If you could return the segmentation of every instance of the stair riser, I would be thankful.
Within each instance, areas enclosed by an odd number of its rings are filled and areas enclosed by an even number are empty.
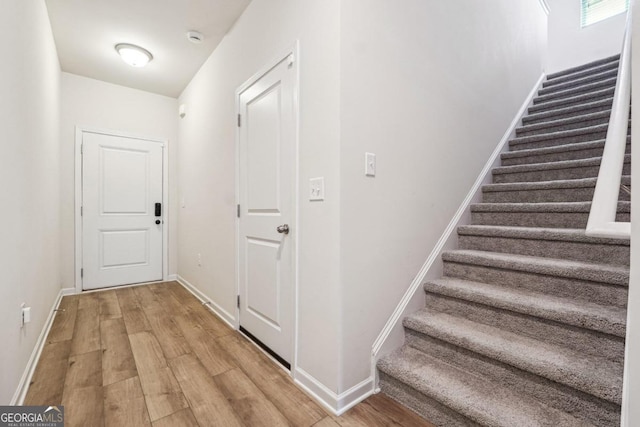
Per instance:
[[[622,358],[624,354],[624,342],[622,338],[578,327],[514,312],[443,295],[426,292],[426,308],[432,310],[466,318],[473,321],[500,328],[504,330],[559,345],[566,346],[582,353],[609,358],[611,360]],[[429,288],[429,284],[424,287]]]
[[[555,125],[550,124],[533,129],[523,128],[518,128],[516,131],[516,136],[521,137],[556,132],[571,130],[592,126],[595,126],[609,123],[610,115],[605,117],[601,117],[584,120],[572,123],[557,124]]]
[[[547,153],[536,150],[525,156],[513,156],[514,152],[508,153],[504,153],[501,158],[502,162],[502,166],[506,166],[529,165],[535,163],[545,163],[560,162],[568,160],[576,160],[589,159],[595,157],[601,157],[604,150],[604,142],[595,144],[591,143],[586,143],[591,145],[582,149],[559,151]],[[631,154],[631,144],[627,144],[627,148],[624,154]]]
[[[576,71],[568,73],[558,73],[550,74],[545,82],[543,82],[543,87],[546,87],[586,77],[595,74],[599,74],[608,70],[617,69],[619,65],[619,60],[614,60],[600,65],[591,67],[580,71]]]
[[[544,148],[553,147],[575,143],[594,141],[605,139],[607,131],[605,129],[588,133],[566,136],[551,137],[547,139],[535,140],[530,141],[528,140],[512,140],[508,143],[511,151],[516,151],[528,149]]]
[[[487,266],[467,264],[446,261],[444,265],[444,276],[479,282],[489,283],[506,287],[514,287],[576,300],[620,307],[625,307],[627,303],[628,291],[626,287],[582,280],[573,279],[512,270],[505,270]]]
[[[414,389],[382,371],[378,371],[379,375],[379,385],[381,392],[389,396],[415,412],[430,422],[437,426],[466,427],[481,427],[481,425],[474,422],[419,391]]]
[[[581,188],[551,189],[529,190],[502,191],[494,192],[483,192],[483,203],[518,203],[573,202],[588,202],[593,200],[594,187],[583,187]],[[619,196],[619,201],[630,201],[630,195],[622,190]]]
[[[557,109],[570,107],[606,99],[613,97],[614,93],[614,88],[612,88],[596,92],[584,94],[573,98],[567,98],[538,104],[531,106],[528,110],[529,114],[538,113]]]
[[[606,386],[599,382],[594,382],[585,370],[581,375],[568,375],[564,369],[556,369],[552,366],[544,365],[529,361],[519,355],[508,352],[504,352],[498,347],[487,346],[480,342],[452,333],[446,328],[434,327],[427,323],[416,322],[409,316],[404,322],[405,330],[410,329],[468,350],[512,366],[535,375],[548,379],[615,404],[620,404],[622,392],[621,388],[622,378],[608,378]],[[614,370],[618,371],[622,368],[618,365]]]
[[[502,158],[502,166],[510,166],[540,163],[548,163],[561,161],[587,159],[588,158],[601,157],[603,153],[604,147],[596,147],[596,148],[545,154],[533,155],[522,157]]]
[[[545,95],[540,95],[533,99],[533,104],[535,105],[547,102],[569,98],[604,89],[615,87],[615,79],[611,79],[580,86],[563,91],[559,91]]]
[[[472,225],[497,225],[508,226],[531,227],[568,228],[586,228],[589,212],[489,212],[472,212]],[[618,213],[615,221],[624,222],[630,222],[630,215],[627,213]]]
[[[559,180],[563,180],[589,178],[597,177],[600,169],[598,164],[593,166],[578,167],[561,169],[554,169],[535,171],[522,172],[503,174],[493,174],[493,183],[537,182]],[[630,163],[625,163],[623,169],[625,175],[630,174],[631,167]]]
[[[617,77],[617,67],[604,72],[593,74],[582,78],[574,79],[563,82],[558,82],[550,85],[548,81],[543,82],[542,89],[539,90],[538,95],[544,95],[576,87]]]
[[[460,249],[475,250],[522,255],[550,258],[565,259],[577,261],[626,266],[630,266],[630,247],[626,245],[618,245],[586,243],[556,240],[536,240],[516,238],[468,235],[459,235],[458,244]]]
[[[545,113],[540,113],[539,115],[535,115],[523,117],[522,122],[523,126],[531,125],[550,121],[566,119],[585,115],[595,113],[606,111],[611,109],[612,103],[612,99],[607,99],[593,106],[583,105],[577,106],[572,109],[567,111],[551,110]]]
[[[509,166],[526,165],[534,163],[544,163],[559,162],[567,160],[577,160],[586,159],[603,156],[605,142],[603,141],[587,142],[580,144],[570,144],[565,146],[545,148],[540,148],[528,151],[519,150],[503,153],[499,156],[503,166]],[[625,149],[625,154],[631,154],[631,135],[627,139],[627,145]]]
[[[525,393],[554,408],[570,413],[575,417],[597,426],[612,426],[619,425],[620,409],[618,405],[599,399],[579,391],[554,382],[459,347],[414,331],[407,331],[407,344],[418,350],[458,367],[474,372],[480,372],[498,383],[513,389],[515,393]]]

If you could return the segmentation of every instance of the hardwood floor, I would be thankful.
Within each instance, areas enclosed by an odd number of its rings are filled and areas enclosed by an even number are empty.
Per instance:
[[[64,405],[66,426],[105,427],[143,426],[164,427],[195,426],[312,426],[321,427],[374,426],[399,426],[432,427],[432,425],[383,395],[372,396],[339,418],[329,414],[296,386],[287,374],[238,333],[223,323],[177,282],[168,282],[64,297],[49,334],[26,397],[25,405]]]

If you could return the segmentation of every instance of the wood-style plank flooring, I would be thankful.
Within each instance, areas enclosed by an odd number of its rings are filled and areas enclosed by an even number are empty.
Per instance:
[[[168,282],[64,297],[49,334],[29,388],[24,405],[64,405],[66,426],[105,427],[145,426],[164,427],[197,426],[315,426],[319,427],[376,426],[409,426],[434,427],[415,414],[382,395],[374,395],[339,418],[329,414],[294,384],[288,375],[245,338],[222,322],[177,282]]]

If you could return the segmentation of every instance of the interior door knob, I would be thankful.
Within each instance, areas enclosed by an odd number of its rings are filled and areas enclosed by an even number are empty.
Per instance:
[[[162,222],[160,220],[156,220],[155,223],[156,224],[158,225]]]
[[[289,232],[289,228],[288,224],[284,224],[277,227],[277,232],[279,233],[288,234]]]

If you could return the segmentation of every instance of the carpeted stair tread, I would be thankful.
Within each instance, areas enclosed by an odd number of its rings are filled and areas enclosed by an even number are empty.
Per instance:
[[[569,152],[574,152],[586,150],[603,149],[605,145],[605,140],[603,139],[598,140],[575,143],[538,148],[534,148],[514,151],[505,152],[501,154],[501,158],[503,161],[523,157],[533,157],[554,154]],[[627,136],[627,144],[631,144],[631,137]]]
[[[458,234],[471,235],[494,236],[510,237],[526,239],[533,239],[556,240],[586,243],[617,245],[630,246],[630,241],[626,239],[596,237],[587,235],[584,229],[572,229],[538,228],[517,227],[501,226],[475,225],[462,225],[458,227]]]
[[[616,307],[609,307],[582,301],[576,302],[571,299],[548,295],[520,288],[501,286],[455,278],[444,277],[440,279],[430,281],[424,285],[425,292],[433,293],[485,305],[534,317],[553,321],[581,328],[621,337],[625,337],[626,314],[624,309]]]
[[[564,83],[571,81],[579,80],[589,76],[601,74],[607,71],[615,70],[616,74],[619,67],[619,59],[605,64],[595,66],[587,69],[562,76],[547,76],[546,80],[542,83],[542,88],[545,88]]]
[[[589,102],[592,102],[614,97],[615,87],[606,88],[590,92],[579,94],[575,96],[543,102],[530,106],[528,110],[529,113],[533,113],[558,109],[564,107],[572,106]]]
[[[570,202],[591,201],[593,198],[597,177],[593,177],[574,179],[575,178],[560,179],[556,179],[548,181],[537,181],[511,182],[487,184],[482,187],[482,192],[483,202],[488,203],[527,203],[550,202]],[[624,201],[630,200],[630,196],[626,191],[620,190],[619,200]],[[628,186],[630,185],[630,175],[624,175],[621,180],[621,184]]]
[[[629,259],[629,247],[598,245],[557,241],[513,239],[506,237],[463,236],[459,237],[461,248],[457,251],[447,252],[446,260],[443,257],[443,273],[446,277],[530,290],[534,292],[598,304],[604,306],[626,308],[628,296]],[[608,264],[603,268],[597,269],[606,262],[619,259],[626,258],[626,264],[620,262]],[[560,263],[550,262],[554,260],[553,255],[561,255]],[[596,260],[595,265],[588,265]]]
[[[538,190],[549,189],[570,189],[591,187],[595,187],[597,181],[597,177],[591,178],[546,181],[526,182],[487,184],[482,187],[483,193],[495,192],[518,191]],[[630,185],[630,176],[625,174],[622,178],[622,184],[626,185]]]
[[[587,71],[591,71],[602,68],[604,66],[615,64],[616,68],[620,58],[619,54],[612,56],[588,63],[549,74],[547,77],[548,80],[553,80],[561,77],[573,75],[574,76],[579,73]]]
[[[510,332],[491,326],[475,322],[456,316],[423,309],[405,318],[403,323],[405,327],[515,367],[617,404],[621,401],[622,364],[613,362],[604,358],[582,354],[570,349]]]
[[[533,101],[534,105],[551,101],[573,97],[585,93],[591,93],[598,90],[614,87],[615,89],[616,77],[611,78],[574,87],[544,95],[538,95]]]
[[[607,69],[603,71],[565,81],[557,82],[554,84],[543,84],[543,87],[538,92],[538,94],[542,95],[566,89],[573,87],[580,86],[590,83],[617,77],[618,70],[616,66],[615,68]],[[548,83],[546,80],[544,83]]]
[[[515,394],[513,390],[497,382],[492,381],[476,372],[470,372],[453,366],[409,346],[405,346],[379,361],[380,370],[391,377],[398,379],[428,397],[461,414],[473,422],[485,426],[505,427],[524,426],[557,427],[584,426],[588,425],[566,413],[545,405],[529,396]]]
[[[541,212],[552,213],[557,212],[561,213],[572,212],[576,212],[589,213],[591,208],[591,202],[565,202],[563,203],[479,203],[471,205],[471,212]],[[630,212],[630,202],[626,201],[618,202],[618,212],[626,213]]]
[[[606,98],[601,100],[585,103],[567,107],[560,107],[556,109],[551,109],[547,111],[526,115],[522,120],[523,125],[527,125],[547,121],[555,120],[568,117],[572,117],[599,111],[610,110],[613,102],[613,98]]]
[[[559,259],[476,250],[459,249],[444,252],[442,256],[443,261],[479,265],[507,270],[513,270],[546,275],[604,283],[618,286],[627,287],[629,278],[629,268],[621,266]],[[499,235],[512,237],[518,233],[507,233]],[[532,231],[531,235],[535,237],[536,228],[527,228]],[[487,228],[491,226],[468,226]],[[508,229],[517,227],[501,227]],[[568,231],[579,231],[569,229]],[[468,230],[459,231],[463,233]],[[566,231],[561,229],[557,231]],[[540,229],[546,231],[548,229]]]
[[[578,179],[597,177],[600,170],[600,157],[589,158],[570,160],[558,160],[554,162],[527,163],[498,167],[493,172],[493,179],[494,183],[534,182],[543,181]],[[622,174],[630,174],[631,170],[631,155],[625,155]]]
[[[608,123],[606,124],[596,125],[577,129],[533,135],[513,138],[509,142],[510,148],[517,148],[518,145],[539,141],[560,139],[584,135],[606,133],[608,128]],[[597,140],[602,138],[593,138]]]
[[[604,110],[604,111],[566,118],[547,121],[530,125],[521,126],[516,129],[516,136],[525,136],[534,132],[543,133],[548,133],[558,131],[574,129],[580,127],[587,127],[609,122],[611,110]]]
[[[472,224],[516,226],[529,227],[586,228],[591,207],[591,202],[542,202],[538,203],[479,203],[471,205],[471,218]],[[630,202],[622,201],[618,203],[616,221],[629,221],[630,211]]]
[[[585,159],[569,160],[550,162],[525,164],[519,165],[503,166],[494,168],[492,172],[494,176],[499,175],[525,172],[540,171],[546,171],[562,169],[578,168],[594,166],[599,166],[602,160],[602,157],[594,157]],[[631,155],[625,154],[624,163],[631,163]]]

